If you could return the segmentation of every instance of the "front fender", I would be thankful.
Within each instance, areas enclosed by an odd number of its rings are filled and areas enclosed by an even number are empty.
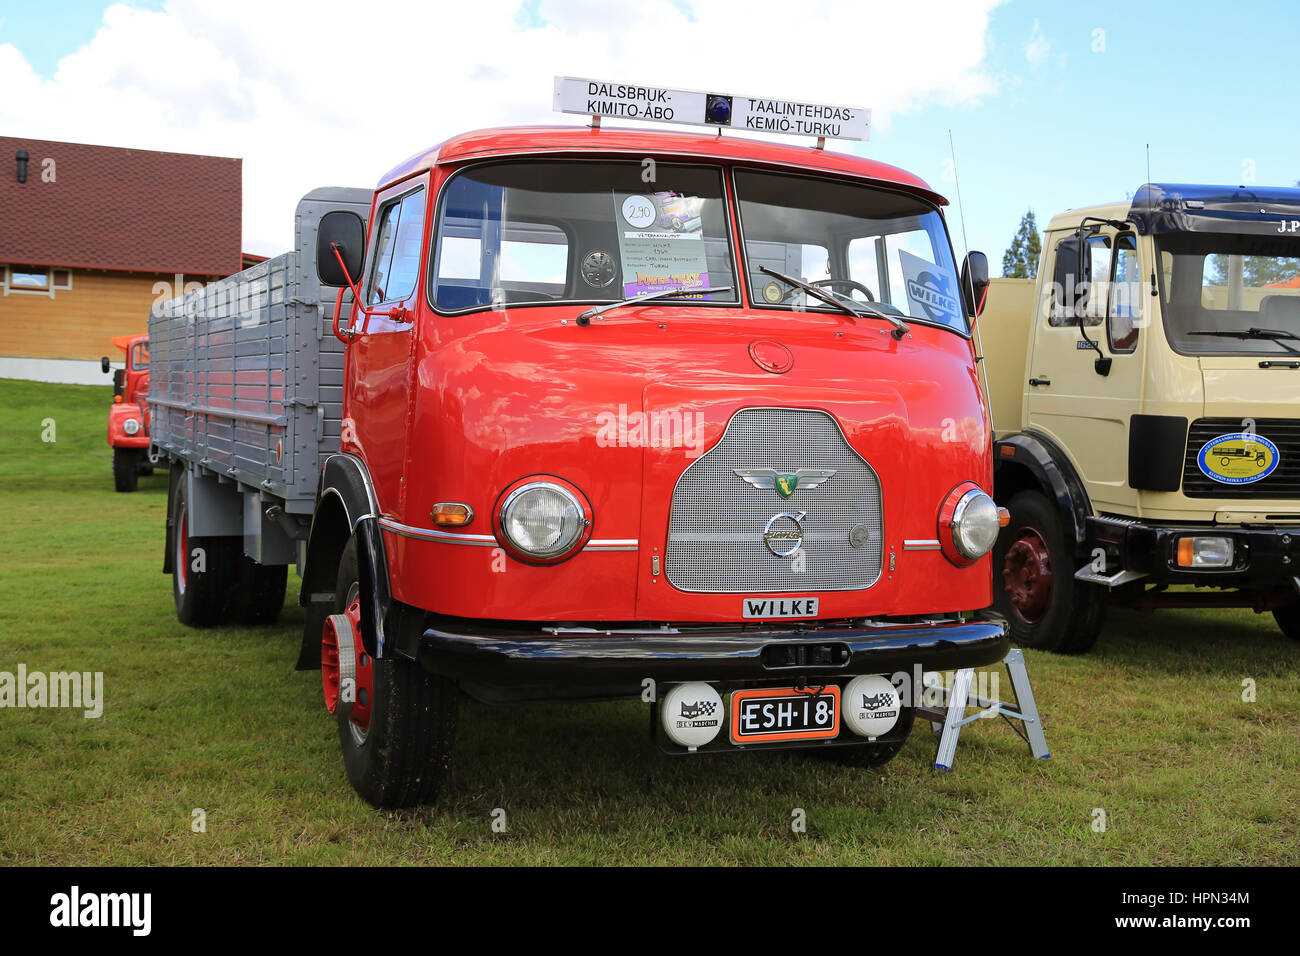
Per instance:
[[[110,408],[107,433],[107,442],[110,447],[139,448],[148,448],[150,444],[147,416],[139,405],[134,403],[116,403]],[[125,422],[132,418],[141,424],[135,435],[127,434],[124,427]]]
[[[387,638],[389,617],[393,609],[384,544],[378,525],[378,509],[371,480],[364,464],[353,455],[337,454],[329,457],[323,465],[302,574],[299,604],[308,610],[298,668],[309,669],[319,665],[319,624],[323,624],[324,615],[332,612],[339,561],[349,537],[356,536],[361,596],[361,633],[363,646],[372,656],[381,658],[390,654]]]
[[[1058,509],[1063,526],[1072,537],[1074,552],[1079,556],[1086,551],[1086,521],[1092,510],[1081,479],[1064,451],[1043,435],[1032,432],[1021,432],[995,442],[994,454],[995,468],[995,490],[999,483],[999,474],[1005,470],[1022,469],[1027,472]]]

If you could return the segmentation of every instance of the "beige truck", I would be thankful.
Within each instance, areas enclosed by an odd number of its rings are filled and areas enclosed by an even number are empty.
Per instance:
[[[1245,607],[1271,612],[1287,637],[1300,637],[1300,210],[1300,189],[1147,184],[1128,202],[1072,210],[1050,220],[1037,280],[994,279],[976,325],[994,426],[995,498],[1012,513],[994,551],[995,603],[1021,644],[1063,652],[1085,652],[1095,642],[1110,603],[1148,610],[1163,607]]]

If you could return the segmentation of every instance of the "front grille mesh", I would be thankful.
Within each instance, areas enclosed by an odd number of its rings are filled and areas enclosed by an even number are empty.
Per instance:
[[[871,587],[880,576],[883,552],[883,519],[880,482],[873,469],[851,448],[833,418],[823,411],[781,408],[744,408],[731,419],[722,441],[684,471],[673,494],[664,573],[673,587],[690,592],[746,593],[857,590]],[[787,500],[775,490],[757,488],[737,476],[732,469],[772,469],[782,475],[812,469],[833,469],[835,473],[815,488],[798,487]],[[765,526],[773,514],[806,512],[801,558],[773,556],[762,539]],[[859,548],[850,543],[850,530],[859,525],[858,538]]]
[[[1195,420],[1189,429],[1183,480],[1183,494],[1190,498],[1250,499],[1300,499],[1300,419],[1255,419],[1255,432],[1275,443],[1279,453],[1279,466],[1268,476],[1255,482],[1238,485],[1216,482],[1202,473],[1197,462],[1199,452],[1206,443],[1222,435],[1241,432],[1245,426],[1241,418],[1214,418]]]

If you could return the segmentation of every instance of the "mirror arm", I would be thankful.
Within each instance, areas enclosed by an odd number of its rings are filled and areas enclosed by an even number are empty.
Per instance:
[[[339,287],[336,298],[333,327],[334,335],[346,343],[350,341],[358,334],[365,334],[368,330],[369,321],[372,316],[377,315],[392,318],[399,322],[409,321],[412,313],[401,305],[386,309],[372,309],[360,304],[361,300],[358,286],[351,276],[344,261],[337,242],[330,242],[330,248],[338,262],[347,283],[347,287]],[[342,299],[345,289],[353,294],[353,312],[359,309],[365,318],[360,331],[350,328],[342,330],[339,323],[342,306]]]

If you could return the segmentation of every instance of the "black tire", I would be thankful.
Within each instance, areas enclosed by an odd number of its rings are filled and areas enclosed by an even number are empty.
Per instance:
[[[134,492],[137,488],[140,453],[137,449],[114,447],[113,452],[113,461],[112,466],[115,488],[116,492]]]
[[[277,621],[283,608],[287,583],[287,565],[261,565],[243,553],[238,560],[237,583],[234,591],[233,608],[234,618],[238,623],[248,625],[270,625]]]
[[[877,742],[838,747],[828,747],[810,752],[823,759],[844,766],[860,768],[868,768],[881,766],[892,760],[902,749],[911,733],[915,718],[915,710],[911,707],[904,707],[900,711],[898,724],[894,725],[896,733],[901,726],[901,735],[895,739]]]
[[[1294,641],[1300,641],[1300,601],[1296,601],[1273,610],[1274,618],[1282,632],[1286,637]]]
[[[454,681],[427,673],[417,663],[396,657],[373,659],[373,688],[369,726],[364,732],[341,713],[338,717],[338,732],[348,778],[358,794],[378,809],[401,809],[434,802],[449,770],[458,716],[458,691]],[[359,587],[356,537],[352,537],[341,556],[336,588],[336,611],[342,614]]]
[[[1000,534],[993,553],[994,607],[1008,620],[1013,640],[1020,645],[1066,654],[1085,653],[1094,645],[1104,623],[1109,593],[1098,585],[1076,580],[1072,546],[1068,547],[1064,528],[1055,505],[1037,491],[1020,491],[1009,501],[1010,523]],[[1045,562],[1046,574],[1026,572],[1027,554]],[[1026,580],[1032,580],[1033,588],[1026,588]]]
[[[193,627],[208,627],[220,623],[225,619],[230,602],[239,537],[188,537],[189,518],[185,479],[184,475],[176,482],[169,510],[171,522],[173,592],[177,618],[183,624]]]

